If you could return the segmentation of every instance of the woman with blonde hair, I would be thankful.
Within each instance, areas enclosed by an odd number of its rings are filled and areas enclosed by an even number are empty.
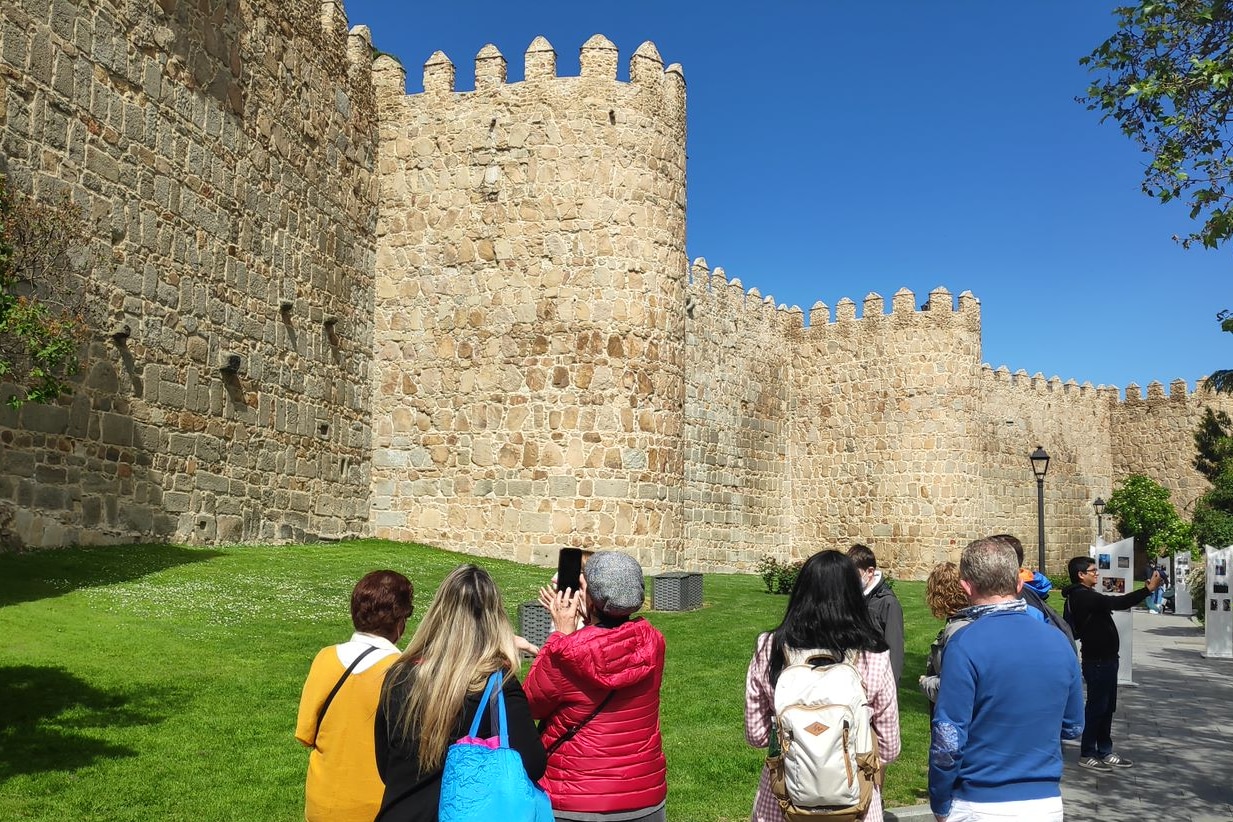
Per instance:
[[[492,673],[502,671],[510,747],[517,751],[531,781],[541,779],[546,765],[545,752],[527,706],[526,697],[515,673],[519,666],[518,646],[497,585],[488,573],[472,564],[457,567],[444,579],[406,650],[387,674],[375,721],[377,767],[386,787],[377,820],[384,822],[436,822],[438,815],[442,773],[448,746],[466,734],[477,712],[484,686]],[[478,736],[497,736],[485,710]]]
[[[937,700],[945,647],[950,637],[973,620],[963,612],[970,604],[966,593],[960,585],[959,568],[953,561],[937,564],[928,577],[926,584],[926,602],[934,618],[947,620],[930,647],[925,674],[919,678],[920,688],[930,701],[930,715]]]

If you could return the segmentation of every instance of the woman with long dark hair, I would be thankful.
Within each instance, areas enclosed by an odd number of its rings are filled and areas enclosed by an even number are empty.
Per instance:
[[[821,649],[841,658],[853,655],[867,698],[882,766],[896,759],[901,749],[896,689],[887,645],[870,616],[855,567],[845,555],[836,551],[822,551],[805,561],[790,595],[785,616],[777,629],[759,636],[747,675],[745,730],[748,743],[761,749],[769,745],[771,725],[775,718],[774,689],[787,660],[796,652]],[[755,799],[752,822],[784,822],[785,816],[771,789],[769,769],[764,766]],[[870,822],[883,819],[880,791],[875,787],[870,805],[863,819]]]
[[[515,636],[498,588],[488,572],[473,565],[461,565],[445,578],[403,655],[388,669],[375,720],[377,768],[386,786],[377,820],[384,822],[435,822],[438,818],[442,774],[448,746],[464,735],[476,714],[486,682],[492,673],[502,671],[510,747],[518,751],[528,777],[535,782],[545,773],[546,755],[517,675],[519,659]],[[480,737],[497,735],[485,715],[481,723]]]

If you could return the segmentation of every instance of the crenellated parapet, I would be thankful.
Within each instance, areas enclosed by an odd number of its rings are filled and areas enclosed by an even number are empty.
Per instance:
[[[1061,398],[1090,399],[1101,398],[1102,401],[1116,401],[1119,392],[1116,388],[1102,385],[1094,387],[1090,382],[1078,383],[1074,378],[1063,381],[1057,374],[1047,378],[1040,372],[1030,375],[1023,368],[1012,373],[1005,364],[994,368],[989,363],[983,363],[981,367],[981,378],[986,384],[1000,386],[1013,390],[1021,391],[1026,396]]]
[[[509,83],[507,59],[494,44],[486,44],[474,58],[474,90],[459,91],[457,66],[443,51],[434,52],[422,66],[422,92],[408,95],[408,104],[416,104],[422,95],[424,104],[436,107],[455,105],[450,98],[462,100],[476,95],[523,105],[536,102],[556,108],[562,105],[586,105],[596,118],[606,118],[613,127],[633,111],[665,120],[674,129],[684,130],[685,102],[685,79],[680,64],[665,65],[655,45],[647,40],[629,58],[629,82],[617,81],[619,54],[615,45],[600,33],[591,37],[580,49],[580,75],[573,77],[557,75],[556,50],[546,38],[537,35],[523,54],[523,80]],[[377,84],[384,96],[406,94],[406,71],[387,63],[379,66]]]
[[[757,287],[746,289],[739,278],[728,279],[725,269],[717,266],[714,270],[710,269],[705,258],[700,257],[695,259],[690,269],[686,307],[689,318],[700,323],[707,321],[708,315],[716,313],[747,328],[759,327],[770,333],[789,334],[804,329],[804,313],[800,307],[776,303],[773,295],[763,295]]]

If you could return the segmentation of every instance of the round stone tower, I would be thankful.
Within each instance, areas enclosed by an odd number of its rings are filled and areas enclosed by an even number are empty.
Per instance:
[[[598,34],[581,49],[581,77],[556,77],[553,46],[537,37],[525,54],[525,80],[507,83],[505,58],[491,45],[475,57],[475,91],[455,92],[453,63],[438,51],[424,66],[423,94],[406,95],[402,68],[384,56],[374,66],[380,115],[379,175],[381,216],[378,234],[374,380],[373,534],[523,561],[549,562],[559,546],[625,549],[651,570],[680,562],[685,250],[685,86],[679,66],[664,67],[654,44],[644,43],[630,59],[630,82],[617,82],[617,48]]]

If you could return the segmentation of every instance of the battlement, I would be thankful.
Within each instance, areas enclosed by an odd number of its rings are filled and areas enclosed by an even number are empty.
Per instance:
[[[350,28],[342,0],[319,0],[319,19],[322,37],[318,45],[331,59],[345,62],[347,77],[350,81],[372,87],[373,46],[371,31],[367,26],[359,25]]]
[[[1164,384],[1154,380],[1148,386],[1145,398],[1142,388],[1135,382],[1126,386],[1124,393],[1116,386],[1102,384],[1094,387],[1090,382],[1078,383],[1072,378],[1064,382],[1057,375],[1047,378],[1040,372],[1030,375],[1023,368],[1013,372],[1004,364],[994,369],[988,362],[982,365],[982,377],[998,384],[1018,387],[1038,394],[1065,397],[1099,397],[1111,403],[1136,404],[1170,401],[1174,402],[1201,399],[1206,396],[1199,386],[1204,378],[1197,379],[1195,388],[1192,392],[1186,380],[1180,378],[1170,381],[1167,392]]]
[[[872,328],[888,321],[896,324],[916,323],[940,326],[958,322],[962,324],[979,324],[980,302],[969,290],[958,295],[958,306],[947,288],[939,287],[930,292],[925,303],[918,310],[915,294],[907,288],[901,288],[892,296],[890,313],[886,314],[885,299],[873,291],[864,297],[859,318],[856,302],[846,297],[838,300],[833,318],[829,306],[818,300],[809,310],[807,327],[805,312],[797,305],[776,304],[772,295],[763,296],[757,287],[746,289],[739,278],[729,279],[723,267],[710,269],[704,257],[695,258],[689,273],[689,293],[694,296],[695,311],[705,297],[712,296],[721,299],[725,305],[743,310],[785,330],[803,330],[807,333],[823,334],[842,329],[847,333],[867,320]]]
[[[764,296],[756,286],[746,290],[739,278],[728,279],[725,269],[718,266],[711,270],[705,258],[699,257],[694,260],[689,272],[687,309],[692,318],[700,312],[717,309],[730,312],[747,322],[764,324],[768,329],[784,332],[803,329],[804,325],[804,313],[800,307],[777,304],[772,294]]]
[[[607,83],[660,97],[670,110],[684,114],[685,79],[682,67],[677,63],[665,66],[656,46],[650,41],[643,42],[629,58],[629,82],[617,81],[619,53],[615,45],[602,34],[595,34],[580,48],[580,73],[578,77],[558,76],[556,50],[546,38],[537,35],[523,54],[523,80],[509,82],[507,59],[494,44],[484,45],[474,59],[474,91],[459,91],[457,87],[457,67],[443,51],[435,51],[423,65],[422,92],[408,96],[428,95],[434,105],[442,105],[440,98],[450,95],[494,95],[520,86],[538,93],[549,93],[559,84],[567,87],[581,82],[596,85]],[[406,93],[406,71],[392,59],[380,65],[379,85],[386,92]]]

